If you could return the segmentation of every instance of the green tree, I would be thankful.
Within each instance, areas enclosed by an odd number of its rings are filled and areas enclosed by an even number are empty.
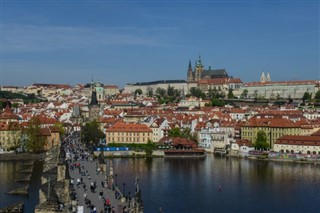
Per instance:
[[[167,91],[167,95],[170,96],[174,96],[174,87],[171,87],[169,84]]]
[[[166,93],[166,90],[162,88],[158,87],[156,90],[156,94],[162,97],[164,97]]]
[[[152,156],[154,145],[149,139],[148,141],[145,147],[144,146],[144,150],[146,154],[147,159],[148,158],[151,158]]]
[[[255,142],[255,149],[260,150],[260,149],[264,150],[270,148],[270,146],[268,142],[267,141],[267,137],[266,133],[262,130],[261,130],[257,132],[257,138]]]
[[[302,98],[302,99],[305,104],[306,101],[310,101],[311,99],[312,94],[308,93],[310,92],[305,92]]]
[[[320,100],[320,91],[319,89],[316,93],[314,98],[318,101]]]
[[[214,100],[213,98],[211,102],[212,106],[216,106],[221,107],[225,105],[225,102],[224,101],[220,99],[214,98]]]
[[[248,96],[248,90],[245,89],[245,91],[244,89],[240,97],[243,99],[246,99]]]
[[[188,128],[180,129],[179,127],[175,127],[175,128],[170,129],[168,133],[168,136],[171,137],[176,137],[187,138],[197,142],[197,136],[192,134],[191,131],[192,130]]]
[[[168,136],[171,137],[181,137],[181,135],[180,128],[176,127],[171,129],[168,131]]]
[[[190,90],[190,94],[195,97],[199,98],[203,98],[204,100],[205,96],[205,92],[204,94],[201,89],[194,87],[193,86]]]
[[[233,93],[233,89],[229,88],[228,95],[227,94],[228,99],[234,99],[235,97]]]
[[[99,143],[101,138],[102,140],[105,136],[104,133],[100,130],[99,125],[100,124],[96,121],[94,121],[86,123],[84,127],[83,128],[82,135],[84,140],[88,147],[90,147],[97,146]]]
[[[140,88],[135,90],[135,95],[141,95],[143,93],[141,89]]]
[[[136,89],[134,93],[134,98],[135,100],[137,96],[142,94],[143,93],[141,89],[139,88],[140,89]]]
[[[153,89],[152,88],[148,88],[147,91],[147,96],[149,97],[153,97]]]
[[[47,137],[42,136],[41,133],[41,125],[40,121],[38,117],[33,117],[28,124],[26,134],[27,134],[26,149],[31,152],[35,153],[39,153],[43,151],[44,149],[46,138]]]

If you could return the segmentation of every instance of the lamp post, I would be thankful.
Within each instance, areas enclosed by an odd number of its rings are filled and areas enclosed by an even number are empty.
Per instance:
[[[115,173],[115,186],[117,186],[117,173]]]

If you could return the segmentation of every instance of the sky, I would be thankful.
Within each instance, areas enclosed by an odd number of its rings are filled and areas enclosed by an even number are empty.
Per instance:
[[[1,85],[10,86],[27,86],[36,83],[65,84],[73,85],[87,83],[93,80],[109,85],[116,85],[122,88],[128,83],[144,82],[160,80],[186,80],[189,59],[193,67],[197,58],[201,56],[205,68],[226,69],[229,75],[239,78],[244,82],[259,81],[262,72],[269,73],[272,81],[309,80],[320,80],[320,1],[316,0],[287,1],[263,0],[188,1],[184,0],[168,1],[152,0],[148,1],[118,0],[0,0],[0,77]]]

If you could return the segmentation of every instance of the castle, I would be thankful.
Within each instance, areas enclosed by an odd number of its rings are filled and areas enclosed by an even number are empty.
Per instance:
[[[211,69],[211,67],[210,65],[208,70],[206,70],[205,71],[204,66],[202,63],[201,57],[200,55],[197,61],[196,59],[194,70],[193,70],[191,65],[191,61],[189,61],[189,64],[187,74],[187,81],[190,82],[197,82],[200,80],[206,79],[223,78],[229,78],[229,76],[226,71],[225,69]]]

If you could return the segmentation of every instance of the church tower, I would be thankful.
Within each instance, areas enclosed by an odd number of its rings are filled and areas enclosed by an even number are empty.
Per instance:
[[[262,72],[260,79],[261,84],[262,83],[266,82],[266,78],[264,72]]]
[[[267,72],[266,82],[270,82],[271,80],[270,74],[268,73]]]
[[[187,75],[187,81],[190,82],[194,81],[193,71],[192,70],[191,62],[189,59],[189,63]]]
[[[89,107],[89,121],[94,121],[94,120],[98,121],[100,113],[100,107],[98,103],[96,90],[93,86],[91,87],[92,91],[91,99]]]
[[[194,80],[197,81],[201,80],[202,74],[204,67],[201,60],[201,56],[199,54],[199,57],[197,61],[196,62],[195,67]]]

